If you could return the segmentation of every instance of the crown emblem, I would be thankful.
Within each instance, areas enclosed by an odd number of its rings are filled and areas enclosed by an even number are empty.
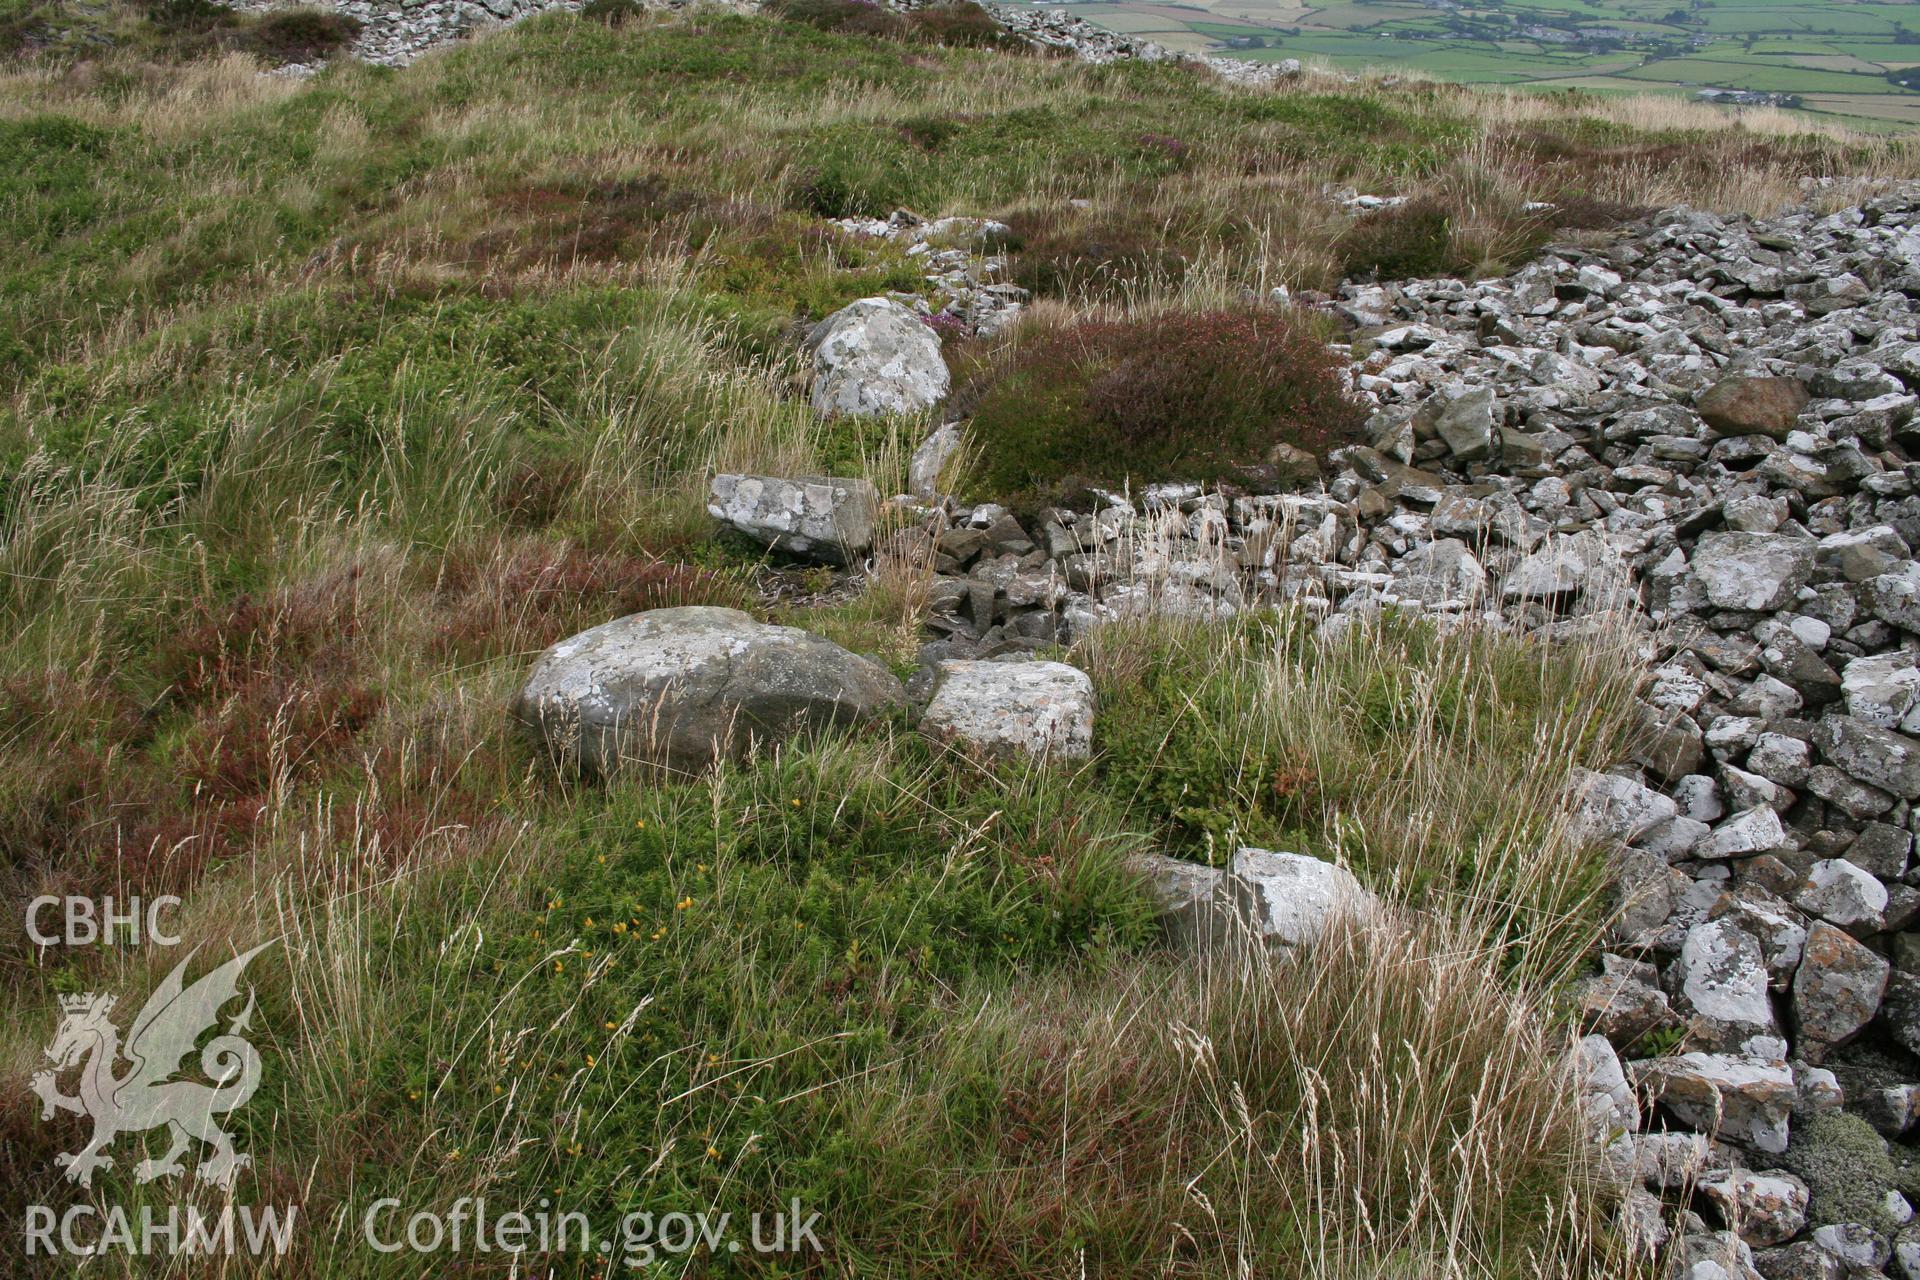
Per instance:
[[[64,1012],[74,1014],[96,1012],[103,1015],[110,1011],[116,1000],[112,995],[99,995],[94,993],[66,994],[59,997],[60,1004]]]

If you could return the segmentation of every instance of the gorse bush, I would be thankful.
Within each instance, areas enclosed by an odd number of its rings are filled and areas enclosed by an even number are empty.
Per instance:
[[[1010,350],[967,372],[959,403],[972,407],[972,434],[981,452],[979,489],[1002,497],[1089,484],[1112,486],[1138,480],[1237,478],[1272,485],[1273,451],[1283,444],[1317,456],[1355,439],[1364,415],[1343,384],[1339,366],[1310,325],[1279,311],[1248,310],[1199,312],[1169,311],[1140,318],[1083,320],[1060,327],[1028,326]]]

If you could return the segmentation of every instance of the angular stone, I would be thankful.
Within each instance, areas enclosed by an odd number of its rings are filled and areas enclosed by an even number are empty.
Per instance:
[[[872,483],[860,478],[790,478],[720,473],[711,482],[708,513],[713,518],[758,541],[798,555],[809,555],[836,563],[852,563],[872,547],[879,496]]]
[[[1221,887],[1227,905],[1254,936],[1271,945],[1288,947],[1315,943],[1333,923],[1345,919],[1366,922],[1377,918],[1380,903],[1345,869],[1323,860],[1291,853],[1243,847],[1232,859]]]
[[[1793,1074],[1784,1062],[1744,1055],[1692,1052],[1681,1055],[1642,1060],[1629,1064],[1629,1073],[1639,1087],[1686,1125],[1762,1152],[1777,1153],[1787,1148],[1789,1115],[1795,1098]]]
[[[1395,597],[1416,601],[1428,607],[1450,604],[1460,608],[1477,602],[1486,586],[1487,576],[1479,561],[1463,541],[1448,538],[1436,541],[1397,562],[1394,568],[1392,590]]]
[[[957,456],[964,441],[958,425],[950,423],[935,428],[916,448],[909,461],[908,480],[909,492],[922,497],[933,497],[940,491],[943,474],[952,460]]]
[[[1875,726],[1907,733],[1920,733],[1920,661],[1909,651],[1856,658],[1848,664],[1842,676],[1842,691],[1849,715]]]
[[[1491,387],[1472,389],[1451,400],[1438,414],[1434,421],[1434,431],[1446,443],[1456,460],[1464,462],[1483,459],[1490,455],[1494,433],[1494,392]]]
[[[1805,882],[1794,898],[1794,905],[1810,915],[1817,916],[1855,936],[1865,936],[1880,930],[1888,903],[1887,889],[1874,876],[1843,858],[1821,860],[1813,865]]]
[[[1614,774],[1602,774],[1583,769],[1575,769],[1572,781],[1576,802],[1574,824],[1577,831],[1586,839],[1611,838],[1627,843],[1678,815],[1678,807],[1675,802],[1634,779]]]
[[[1744,856],[1782,847],[1788,842],[1787,832],[1776,811],[1769,807],[1754,807],[1737,814],[1719,824],[1694,850],[1695,856],[1704,859],[1718,859]]]
[[[1549,600],[1575,595],[1604,595],[1626,589],[1618,556],[1598,533],[1553,534],[1535,551],[1526,557],[1506,578],[1502,589],[1505,597]]]
[[[1027,755],[1040,758],[1083,759],[1090,755],[1094,720],[1094,694],[1091,679],[1081,670],[1060,662],[946,660],[939,665],[933,695],[921,719],[919,731],[933,738],[997,756]]]
[[[1680,1026],[1667,995],[1645,978],[1628,971],[1613,971],[1581,979],[1573,984],[1570,993],[1578,1015],[1578,1025],[1584,1033],[1604,1035],[1616,1048],[1629,1050],[1648,1036]]]
[[[1696,401],[1695,409],[1708,425],[1723,436],[1759,434],[1783,441],[1794,428],[1800,414],[1810,400],[1807,388],[1797,378],[1737,376],[1722,379]]]
[[[1749,1244],[1760,1246],[1780,1244],[1793,1238],[1805,1227],[1809,1197],[1807,1186],[1797,1177],[1783,1171],[1756,1172],[1737,1168],[1707,1173],[1701,1177],[1696,1189],[1712,1204],[1723,1222]]]
[[[1687,933],[1671,979],[1680,1012],[1692,1015],[1696,1039],[1707,1048],[1733,1050],[1755,1035],[1777,1033],[1769,991],[1769,975],[1758,940],[1740,928],[1734,920],[1725,916],[1697,924]]]
[[[1793,983],[1793,1010],[1800,1037],[1797,1047],[1812,1061],[1819,1061],[1824,1049],[1850,1040],[1874,1018],[1887,985],[1890,969],[1888,962],[1833,925],[1817,920],[1810,929],[1803,957]]]
[[[1221,870],[1155,853],[1136,854],[1127,865],[1139,875],[1169,941],[1182,949],[1197,950],[1213,944],[1220,937],[1225,921],[1219,903],[1220,885],[1225,873]]]
[[[1769,612],[1788,606],[1797,591],[1812,579],[1816,544],[1810,539],[1787,535],[1730,532],[1702,535],[1690,560],[1692,571],[1708,602],[1716,608]]]
[[[1575,1047],[1583,1111],[1589,1123],[1604,1139],[1619,1131],[1631,1132],[1640,1128],[1640,1117],[1634,1094],[1626,1079],[1619,1057],[1607,1039],[1599,1034],[1582,1037]]]
[[[1920,799],[1920,741],[1852,716],[1829,716],[1818,725],[1816,741],[1827,760],[1856,780],[1906,800]]]

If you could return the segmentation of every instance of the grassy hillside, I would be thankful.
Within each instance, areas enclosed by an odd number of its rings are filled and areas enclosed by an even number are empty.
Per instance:
[[[1679,196],[1725,208],[1775,205],[1813,172],[1910,172],[1905,151],[1850,140],[1636,127],[1588,105],[1518,109],[1434,86],[1238,89],[1182,67],[1081,65],[772,18],[611,14],[546,17],[397,72],[342,65],[307,83],[262,77],[246,54],[129,40],[102,56],[40,55],[0,74],[0,852],[10,919],[34,893],[182,894],[181,932],[211,949],[278,942],[257,968],[267,1083],[244,1118],[248,1201],[301,1201],[308,1224],[287,1274],[421,1275],[419,1260],[356,1246],[358,1214],[383,1194],[425,1209],[483,1192],[500,1211],[548,1198],[584,1212],[775,1209],[795,1197],[823,1215],[823,1258],[695,1257],[694,1275],[1618,1275],[1558,1061],[1552,995],[1598,928],[1599,867],[1564,831],[1560,779],[1620,754],[1631,664],[1622,647],[1558,648],[1405,626],[1314,646],[1302,618],[1260,617],[1227,634],[1163,625],[1113,629],[1087,654],[1109,729],[1083,771],[982,770],[900,732],[806,742],[695,779],[584,790],[542,775],[503,711],[535,652],[581,627],[659,604],[740,603],[910,668],[923,601],[915,566],[883,558],[864,592],[770,565],[712,534],[702,504],[712,468],[868,474],[890,493],[922,422],[821,426],[795,393],[802,326],[855,297],[920,285],[916,264],[825,222],[899,207],[1004,216],[1017,231],[1014,277],[1078,290],[1045,300],[1059,314],[1216,306],[1273,284],[1324,285],[1341,271],[1350,223],[1327,184],[1420,194],[1446,211],[1449,261],[1490,268],[1565,230],[1525,202],[1551,198],[1583,224]],[[1341,856],[1414,915],[1392,932],[1332,940],[1309,966],[1197,965],[1161,951],[1125,858],[1154,847],[1217,860],[1236,839]],[[5,931],[0,1190],[6,1211],[78,1197],[50,1163],[82,1133],[78,1120],[42,1124],[26,1090],[64,992],[144,993],[174,957],[135,948],[38,951]],[[125,1162],[95,1194],[139,1204]],[[556,1274],[601,1275],[601,1258],[555,1256]]]

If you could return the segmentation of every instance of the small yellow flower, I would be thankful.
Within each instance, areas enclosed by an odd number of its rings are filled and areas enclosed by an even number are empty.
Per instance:
[[[496,1096],[504,1092],[504,1087],[496,1083],[493,1087],[493,1091]]]
[[[587,1054],[585,1057],[585,1064],[590,1068],[597,1065],[595,1056],[591,1054]]]
[[[644,830],[646,826],[645,820],[636,821],[634,828]]]
[[[453,1148],[449,1153],[449,1158],[456,1160],[460,1158],[461,1152],[460,1148]]]
[[[706,1150],[707,1158],[718,1160],[721,1154],[717,1148],[710,1145]]]
[[[798,797],[794,797],[791,802],[792,807],[797,809],[802,807],[802,800]]]
[[[614,1030],[617,1024],[610,1020],[603,1023],[603,1028],[610,1031]]]
[[[683,911],[691,908],[694,904],[694,900],[690,895],[679,901],[676,905],[676,909]]]
[[[667,931],[665,927],[663,926],[656,929],[651,936],[652,940],[658,940],[664,937]]]
[[[597,864],[604,865],[607,860],[605,854],[597,856],[596,860]]]
[[[418,1101],[421,1095],[418,1090],[409,1090],[409,1100]]]
[[[704,873],[709,869],[706,863],[697,863],[696,868],[698,873]]]
[[[554,963],[554,972],[559,973],[564,972],[564,963],[557,960]]]
[[[594,927],[594,923],[591,917],[586,917],[583,921],[583,927],[587,929],[591,929]]]

